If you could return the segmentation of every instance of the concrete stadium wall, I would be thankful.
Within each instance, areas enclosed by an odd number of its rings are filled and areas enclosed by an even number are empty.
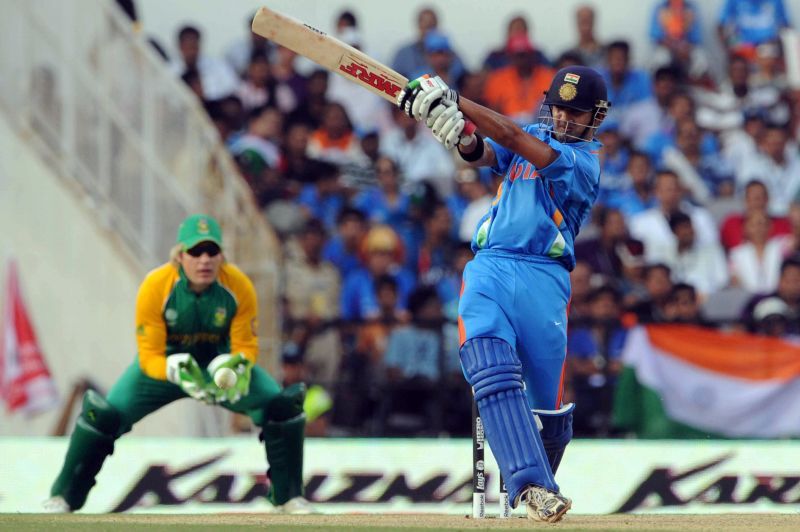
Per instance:
[[[92,209],[80,191],[72,188],[47,165],[28,142],[18,136],[0,113],[0,279],[4,290],[8,257],[17,259],[22,291],[42,349],[54,377],[63,403],[75,382],[84,377],[90,378],[106,391],[135,357],[134,306],[136,291],[144,273],[116,244],[114,235],[101,228]],[[186,400],[142,421],[133,432],[140,435],[199,435],[194,409],[199,408]],[[58,420],[60,407],[30,419],[22,415],[9,416],[0,403],[0,435],[48,435]]]

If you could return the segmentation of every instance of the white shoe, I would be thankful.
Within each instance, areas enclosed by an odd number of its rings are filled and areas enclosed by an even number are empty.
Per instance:
[[[571,507],[572,500],[558,493],[553,492],[538,486],[529,486],[523,492],[521,496],[522,501],[525,502],[527,517],[530,519],[553,523],[560,521],[564,515]]]
[[[301,496],[298,496],[291,499],[284,504],[276,507],[276,511],[283,514],[300,515],[318,514],[319,513],[311,504],[307,499]]]
[[[45,513],[71,513],[72,509],[62,496],[54,496],[42,502],[43,509]]]

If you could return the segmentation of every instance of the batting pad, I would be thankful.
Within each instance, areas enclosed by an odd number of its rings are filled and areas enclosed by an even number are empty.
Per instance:
[[[512,506],[516,507],[518,497],[527,485],[537,485],[558,493],[559,489],[553,476],[533,414],[524,395],[521,364],[513,348],[506,341],[496,338],[473,338],[463,344],[460,351],[463,370],[473,390],[475,398],[484,426],[485,434],[505,481]]]

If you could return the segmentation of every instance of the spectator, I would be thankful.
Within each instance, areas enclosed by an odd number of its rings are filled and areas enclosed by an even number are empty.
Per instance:
[[[718,32],[720,40],[730,55],[740,55],[751,60],[755,55],[755,47],[760,44],[778,40],[780,30],[789,27],[789,21],[782,0],[726,0],[719,17]]]
[[[442,408],[449,395],[443,385],[448,381],[455,382],[462,377],[458,355],[458,334],[453,324],[444,325],[441,304],[433,287],[420,287],[409,296],[409,308],[412,318],[410,324],[396,328],[390,335],[385,357],[386,379],[383,434],[412,433],[424,432],[436,434],[443,429],[444,419]]]
[[[440,77],[446,83],[455,86],[460,77],[464,74],[465,70],[462,64],[456,60],[456,55],[447,36],[438,31],[432,30],[427,33],[424,39],[425,54],[427,62],[425,67],[415,73],[414,78],[427,74]]]
[[[652,190],[652,165],[649,157],[646,153],[638,151],[631,151],[628,158],[627,170],[625,176],[626,187],[617,190],[615,194],[609,196],[606,202],[607,207],[617,209],[622,213],[626,220],[630,220],[634,216],[655,206],[655,200]]]
[[[691,218],[687,215],[679,211],[671,216],[669,220],[670,227],[675,237],[677,245],[674,256],[668,264],[671,270],[673,282],[690,284],[696,289],[702,301],[712,293],[728,285],[728,279],[727,266],[724,252],[719,244],[709,243],[700,246],[696,240]]]
[[[342,294],[342,316],[344,320],[356,321],[376,318],[381,310],[378,304],[375,283],[376,279],[384,275],[390,275],[398,284],[398,310],[406,309],[407,299],[415,284],[413,275],[402,267],[404,255],[401,242],[397,234],[390,227],[379,225],[369,230],[361,246],[363,266],[349,273],[345,279]]]
[[[459,170],[454,177],[457,187],[457,193],[449,196],[447,202],[454,219],[454,227],[458,240],[465,242],[470,242],[481,219],[490,210],[493,199],[481,177],[479,170],[471,167],[466,167]]]
[[[570,273],[571,295],[568,318],[570,327],[589,319],[589,311],[588,296],[592,288],[592,280],[593,272],[589,263],[583,260],[577,260],[574,269]]]
[[[744,197],[744,211],[729,215],[721,224],[720,235],[720,240],[726,252],[744,242],[744,224],[746,216],[750,213],[755,212],[767,213],[767,207],[769,203],[769,193],[764,182],[757,180],[752,180],[745,186]],[[786,217],[771,217],[769,238],[790,234],[793,228]]]
[[[780,268],[780,274],[777,289],[769,294],[754,295],[746,305],[742,313],[741,323],[745,324],[750,331],[755,332],[759,321],[767,316],[766,309],[757,314],[755,310],[761,302],[770,298],[777,298],[784,302],[788,308],[786,314],[789,319],[790,324],[788,333],[796,334],[800,333],[800,294],[800,260],[796,257],[791,257],[784,260]]]
[[[394,105],[392,109],[393,127],[381,136],[380,152],[397,162],[406,184],[416,184],[426,180],[434,184],[440,196],[445,197],[452,191],[453,186],[452,182],[455,169],[455,164],[452,157],[433,136],[424,131],[425,127],[414,120]]]
[[[670,321],[670,316],[668,310],[669,297],[673,287],[670,268],[663,263],[655,263],[645,267],[643,274],[643,282],[645,289],[644,298],[629,308],[639,323],[649,323]]]
[[[527,35],[519,34],[509,40],[506,49],[510,57],[509,65],[492,72],[488,75],[483,98],[492,109],[511,118],[520,123],[534,122],[545,92],[549,86],[554,73],[548,65],[540,63],[534,48]]]
[[[313,160],[307,156],[307,148],[311,133],[311,127],[305,122],[290,122],[285,129],[283,141],[281,145],[280,171],[289,188],[293,191],[292,196],[296,195],[303,185],[313,182],[314,178],[314,168]]]
[[[438,18],[436,12],[430,8],[423,8],[417,12],[417,26],[418,32],[414,41],[403,46],[397,51],[392,61],[392,68],[409,79],[413,79],[413,74],[422,71],[426,72],[430,70],[424,44],[424,40],[428,32],[438,29]],[[464,72],[463,63],[456,54],[452,61],[457,65],[461,65],[458,69]]]
[[[718,230],[709,212],[705,209],[683,201],[683,196],[678,177],[673,171],[663,170],[656,174],[654,190],[657,206],[640,213],[631,218],[629,226],[631,235],[645,243],[645,255],[649,263],[668,261],[673,254],[676,247],[675,237],[669,227],[668,219],[679,210],[689,215],[697,238],[698,245],[718,244]]]
[[[278,85],[288,89],[281,92],[282,96],[278,101],[278,106],[283,113],[291,113],[297,109],[298,105],[306,99],[307,87],[307,82],[306,77],[299,73],[296,68],[297,54],[291,50],[283,46],[278,46],[272,68],[273,77]]]
[[[697,293],[695,289],[692,285],[685,283],[675,283],[667,300],[666,313],[669,321],[676,323],[699,325],[700,326],[712,326],[701,315]]]
[[[621,134],[628,138],[644,138],[655,130],[655,124],[640,120],[641,112],[653,113],[653,93],[649,75],[642,70],[631,68],[630,53],[630,44],[626,41],[621,40],[610,43],[606,50],[606,68],[599,69],[607,84],[609,101],[614,102],[607,118],[619,121]]]
[[[756,334],[780,338],[792,337],[796,335],[797,327],[792,325],[792,313],[787,303],[778,297],[768,297],[758,302],[753,309],[754,331]]]
[[[251,13],[245,18],[246,35],[238,39],[227,47],[224,56],[226,61],[231,68],[235,71],[238,76],[243,77],[248,70],[254,56],[263,56],[269,58],[274,49],[274,47],[270,41],[251,31],[251,25],[256,13]]]
[[[282,116],[276,108],[262,107],[252,112],[246,132],[233,142],[230,147],[231,152],[238,164],[240,170],[252,189],[259,207],[263,208],[275,199],[287,198],[286,183],[279,178],[278,168],[280,160],[280,152],[278,145],[282,127]]]
[[[271,77],[269,60],[266,54],[262,52],[255,52],[251,58],[246,68],[244,79],[240,82],[236,91],[236,95],[242,103],[245,112],[249,112],[257,108],[264,106],[276,106],[276,85],[274,81]]]
[[[316,70],[310,74],[307,82],[305,98],[296,106],[292,112],[288,113],[288,122],[291,123],[301,122],[307,124],[314,130],[318,129],[321,125],[321,119],[328,103],[327,96],[329,75],[327,71],[323,70]]]
[[[420,283],[432,286],[438,285],[448,274],[454,251],[454,243],[449,237],[451,232],[452,220],[449,210],[444,203],[436,203],[427,212],[427,216],[424,222],[425,234],[419,248],[416,272]]]
[[[663,167],[676,173],[682,185],[690,192],[691,198],[696,203],[703,205],[708,204],[713,197],[731,197],[734,193],[734,169],[717,150],[702,152],[702,133],[696,122],[692,119],[687,119],[678,123],[676,129],[675,144],[665,148],[662,154]]]
[[[762,181],[766,184],[769,194],[769,201],[768,210],[772,216],[786,216],[791,201],[800,193],[800,154],[795,143],[790,140],[789,133],[785,127],[769,123],[758,143],[758,151],[756,156],[744,161],[737,175],[737,184],[742,187],[752,180],[757,179]]]
[[[624,189],[631,186],[625,173],[628,162],[629,150],[620,134],[618,124],[612,122],[611,124],[604,126],[598,136],[603,146],[600,155],[601,173],[602,177],[599,188],[597,204],[606,205]]]
[[[336,225],[339,214],[346,202],[342,188],[339,182],[340,171],[335,165],[322,161],[315,161],[314,166],[315,181],[303,187],[296,201],[305,212],[307,218],[316,218],[322,221],[327,231],[333,231]]]
[[[760,211],[752,211],[746,215],[744,223],[744,234],[746,241],[732,248],[730,252],[729,267],[732,283],[743,288],[753,294],[760,294],[772,292],[777,287],[781,264],[783,259],[783,248],[781,238],[769,238],[771,221],[767,213]]]
[[[579,241],[575,244],[575,252],[576,258],[587,262],[595,273],[604,275],[609,280],[614,280],[623,276],[622,254],[629,251],[631,241],[636,243],[632,245],[642,246],[642,243],[630,238],[624,219],[620,211],[610,208],[598,208],[595,214],[595,221],[600,232],[596,238]]]
[[[296,345],[307,370],[306,374],[310,383],[319,384],[329,388],[333,386],[337,377],[342,353],[342,347],[336,327],[340,313],[339,308],[341,283],[339,273],[333,264],[322,259],[322,251],[326,233],[322,222],[312,218],[306,224],[297,242],[289,245],[289,251],[285,264],[285,295],[287,302],[286,326],[289,331],[289,337]]]
[[[577,8],[575,12],[575,21],[578,34],[578,41],[576,45],[565,53],[574,55],[578,57],[580,64],[596,68],[601,67],[604,61],[606,55],[606,51],[604,47],[597,39],[594,32],[596,15],[594,8],[588,5],[582,5]]]
[[[361,267],[359,255],[361,243],[366,235],[368,227],[365,215],[362,211],[351,207],[345,207],[340,211],[337,221],[337,228],[334,236],[327,241],[323,249],[323,258],[336,266],[342,279],[346,279],[349,275]]]
[[[307,153],[309,157],[322,160],[339,166],[364,164],[367,158],[361,149],[359,139],[355,134],[351,123],[344,107],[340,104],[332,102],[326,105],[323,114],[321,126],[313,132],[308,144]]]
[[[656,48],[652,62],[657,67],[669,65],[676,65],[680,70],[682,79],[708,82],[708,59],[701,47],[702,31],[699,14],[694,2],[690,0],[662,0],[654,6],[650,28],[650,37]]]
[[[355,132],[360,136],[374,130],[382,131],[387,129],[391,121],[389,109],[384,100],[378,95],[368,91],[348,79],[338,75],[333,75],[329,80],[327,96],[328,100],[342,105],[353,124]],[[360,33],[355,27],[345,26],[339,35],[339,39],[358,50],[363,50],[363,40]]]
[[[462,242],[455,245],[449,258],[450,260],[449,267],[444,276],[437,283],[435,287],[443,307],[443,311],[446,319],[456,323],[458,316],[458,303],[459,303],[463,272],[467,264],[474,256],[469,243]]]
[[[483,61],[483,70],[490,72],[499,68],[503,68],[509,64],[509,58],[508,46],[516,36],[522,35],[529,38],[529,25],[525,15],[516,15],[509,20],[506,33],[506,37],[504,45],[500,48],[491,51]],[[536,48],[537,63],[542,64],[549,64],[546,57]],[[458,94],[464,94],[460,90]]]
[[[800,256],[800,202],[795,201],[790,205],[788,219],[790,230],[788,234],[782,235],[775,235],[771,233],[769,237],[778,236],[781,242],[782,252],[784,258],[794,255]],[[773,218],[773,229],[777,221]]]
[[[603,286],[593,290],[589,295],[590,321],[584,325],[570,328],[568,334],[567,356],[566,363],[574,400],[577,406],[574,415],[573,428],[575,436],[592,437],[607,437],[611,433],[610,421],[614,390],[617,378],[622,368],[621,356],[627,332],[621,325],[620,295],[613,288]]]
[[[199,80],[205,100],[217,100],[234,93],[238,85],[238,77],[228,64],[201,54],[201,33],[195,26],[183,26],[178,33],[178,45],[180,58],[173,60],[170,64],[171,71],[177,76],[182,76],[187,72],[196,71],[199,76]]]
[[[372,223],[389,225],[396,231],[400,230],[408,214],[410,199],[409,195],[401,191],[397,165],[390,157],[380,156],[376,164],[377,186],[368,188],[359,193],[353,200],[353,205],[365,214]]]

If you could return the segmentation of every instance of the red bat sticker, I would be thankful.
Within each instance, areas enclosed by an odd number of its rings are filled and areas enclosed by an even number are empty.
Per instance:
[[[393,97],[401,90],[401,86],[389,79],[383,74],[372,72],[367,65],[358,62],[352,58],[345,56],[339,66],[339,70]]]

